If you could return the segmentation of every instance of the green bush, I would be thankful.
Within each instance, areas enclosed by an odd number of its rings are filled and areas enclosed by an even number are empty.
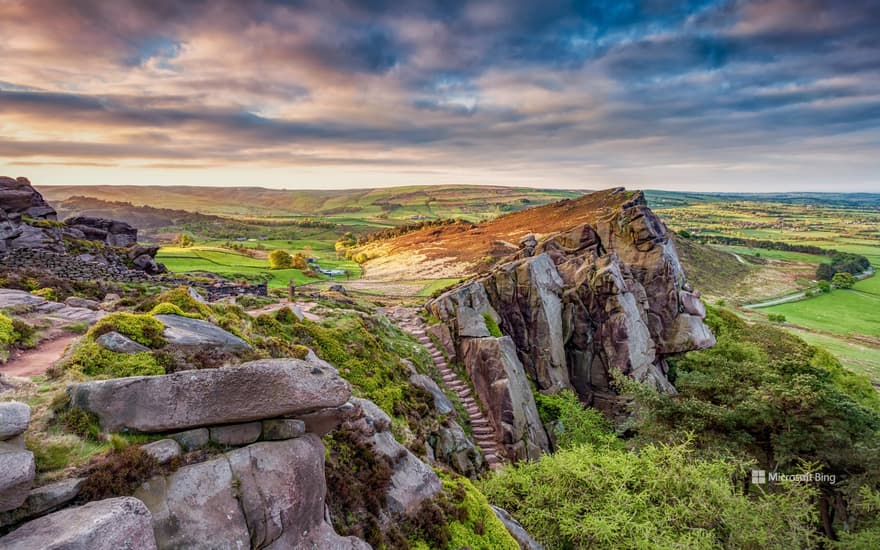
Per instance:
[[[293,263],[293,257],[285,251],[280,249],[276,249],[271,252],[268,257],[270,269],[288,269],[292,267]]]
[[[553,426],[557,446],[564,449],[586,444],[602,448],[622,448],[623,444],[614,434],[612,424],[604,415],[595,409],[587,408],[581,404],[574,392],[570,390],[565,390],[558,394],[548,395],[539,393],[535,395],[539,414],[544,424]]]
[[[163,336],[164,326],[160,321],[149,315],[118,312],[104,317],[95,324],[87,335],[93,339],[107,333],[115,331],[143,345],[154,348],[163,346],[166,342]]]
[[[773,493],[745,495],[734,480],[742,473],[737,465],[728,461],[695,459],[690,445],[666,446],[647,446],[637,453],[584,445],[544,456],[539,460],[506,468],[479,484],[490,502],[507,510],[540,542],[548,548],[641,548],[648,549],[699,548],[812,548],[816,542],[815,525],[817,515],[812,503],[816,490],[805,484],[776,484]]]
[[[86,439],[99,440],[100,436],[100,427],[96,415],[87,412],[81,409],[70,407],[59,413],[58,417],[58,421],[64,430]]]
[[[493,336],[499,338],[503,336],[503,334],[498,324],[489,312],[483,314],[483,319],[484,317],[486,327],[492,337]]]
[[[0,312],[0,347],[8,346],[17,341],[18,335],[14,328],[13,320],[2,312]]]
[[[773,313],[769,313],[767,317],[770,322],[777,323],[785,323],[787,319],[785,315],[783,314]]]

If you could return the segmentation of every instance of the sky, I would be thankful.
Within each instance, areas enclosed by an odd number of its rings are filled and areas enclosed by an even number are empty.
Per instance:
[[[448,184],[482,184],[587,189],[612,187],[715,191],[880,191],[880,0],[648,0],[644,1],[460,0],[333,0],[191,1],[0,0],[0,175],[28,176],[34,184],[154,184],[329,188]]]

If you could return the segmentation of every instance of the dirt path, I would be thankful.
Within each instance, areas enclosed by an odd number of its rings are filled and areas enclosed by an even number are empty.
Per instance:
[[[6,364],[0,366],[0,374],[21,377],[32,377],[42,374],[53,365],[62,357],[67,346],[80,336],[73,334],[63,334],[55,338],[43,342],[35,348],[16,353]]]

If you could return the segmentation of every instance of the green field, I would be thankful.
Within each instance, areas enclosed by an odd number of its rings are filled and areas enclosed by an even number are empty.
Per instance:
[[[862,343],[841,338],[793,328],[787,329],[811,344],[825,349],[840,359],[844,366],[855,372],[868,376],[874,384],[880,385],[880,348],[868,346]]]
[[[713,245],[717,249],[747,257],[763,258],[793,262],[810,263],[817,264],[830,262],[830,258],[825,256],[780,250],[776,250],[729,245]]]
[[[312,278],[305,275],[301,270],[287,269],[270,270],[266,259],[256,258],[221,248],[206,246],[195,246],[186,248],[172,247],[162,247],[157,255],[157,260],[165,265],[171,271],[177,273],[186,273],[207,272],[216,273],[233,279],[237,276],[266,278],[269,288],[285,288],[292,278],[298,285],[327,279],[326,277]],[[356,263],[346,260],[326,259],[320,258],[319,263],[323,268],[348,269],[353,277],[360,276],[360,268]],[[344,277],[336,277],[344,280]]]
[[[763,308],[759,311],[767,313],[776,313],[785,315],[788,322],[811,329],[843,335],[860,334],[880,338],[880,295],[876,276],[859,282],[851,289],[834,289],[829,293],[798,301]]]

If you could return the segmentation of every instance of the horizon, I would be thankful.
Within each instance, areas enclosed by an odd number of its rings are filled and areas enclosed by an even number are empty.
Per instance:
[[[0,56],[0,172],[26,176],[36,185],[162,185],[310,190],[337,190],[413,186],[476,185],[583,191],[617,187],[646,190],[713,193],[870,193],[880,187],[880,69],[879,4],[863,0],[843,4],[819,0],[701,0],[666,6],[652,2],[541,3],[488,1],[459,3],[403,2],[179,2],[11,1],[0,3]]]

